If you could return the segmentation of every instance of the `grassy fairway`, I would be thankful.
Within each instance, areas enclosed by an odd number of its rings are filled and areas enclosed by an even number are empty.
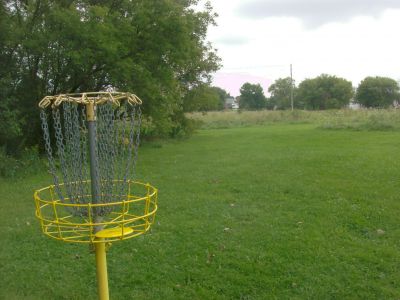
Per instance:
[[[112,299],[369,299],[400,299],[400,231],[399,226],[400,132],[348,131],[322,130],[310,125],[274,125],[269,126],[201,131],[187,141],[145,145],[141,150],[139,160],[140,177],[158,187],[160,207],[156,223],[151,234],[113,245],[108,253],[110,291]],[[32,190],[51,183],[44,173],[20,181],[10,180],[0,182],[1,197],[0,224],[0,299],[96,299],[94,256],[89,254],[86,246],[65,244],[43,237],[33,215]]]

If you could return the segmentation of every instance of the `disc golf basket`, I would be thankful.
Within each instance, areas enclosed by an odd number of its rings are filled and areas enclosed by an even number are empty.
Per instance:
[[[142,102],[137,96],[127,93],[92,92],[77,94],[64,94],[56,96],[47,96],[39,103],[41,123],[50,172],[54,181],[52,185],[35,191],[34,196],[36,208],[36,216],[40,222],[43,233],[52,238],[66,242],[94,244],[95,251],[99,299],[109,299],[105,244],[135,237],[148,231],[153,223],[157,207],[157,189],[149,184],[142,183],[134,180],[140,137],[141,113],[140,106]]]

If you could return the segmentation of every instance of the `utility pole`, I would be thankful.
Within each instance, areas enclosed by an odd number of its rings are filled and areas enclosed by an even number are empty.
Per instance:
[[[291,109],[293,112],[294,108],[293,95],[293,84],[292,69],[292,64],[290,64],[290,73],[291,83],[290,81],[291,85],[290,93],[291,105]]]

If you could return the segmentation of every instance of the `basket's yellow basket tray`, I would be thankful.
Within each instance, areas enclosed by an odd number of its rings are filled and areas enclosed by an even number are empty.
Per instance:
[[[134,232],[133,228],[129,227],[114,227],[116,228],[111,228],[100,230],[99,232],[95,233],[95,237],[98,238],[106,239],[109,238],[122,237],[126,235],[128,235]]]
[[[56,187],[53,185],[35,191],[34,196],[36,211],[35,213],[40,222],[43,233],[52,238],[66,242],[77,243],[98,243],[111,242],[128,239],[143,234],[148,231],[154,222],[157,209],[157,200],[158,190],[149,184],[129,180],[126,181],[127,191],[125,195],[100,195],[100,198],[108,200],[103,203],[91,204],[93,203],[83,203],[83,199],[88,199],[91,195],[82,195],[82,203],[71,203],[68,198],[64,198],[62,202],[57,196]],[[60,188],[66,185],[86,185],[87,191],[90,186],[90,180],[82,182],[74,182],[59,184]],[[113,180],[114,183],[121,183],[121,180]]]

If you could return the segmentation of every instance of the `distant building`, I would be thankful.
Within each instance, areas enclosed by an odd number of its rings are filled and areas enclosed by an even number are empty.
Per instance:
[[[237,96],[235,99],[235,103],[234,101],[235,104],[233,108],[234,109],[239,109],[240,107],[240,96]]]
[[[361,109],[361,105],[358,103],[354,103],[356,102],[351,101],[349,105],[349,108],[355,110]]]
[[[233,97],[229,97],[225,98],[224,108],[227,109],[233,109],[233,106],[236,105],[235,100],[235,98]]]

